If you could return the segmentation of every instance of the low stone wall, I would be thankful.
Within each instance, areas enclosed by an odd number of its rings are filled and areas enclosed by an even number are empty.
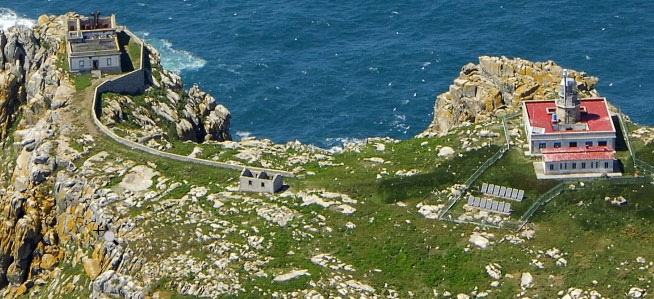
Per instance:
[[[200,159],[160,151],[126,139],[117,135],[100,121],[101,109],[102,93],[107,92],[134,94],[142,93],[146,86],[146,74],[144,69],[147,49],[142,41],[131,32],[125,29],[125,32],[141,44],[141,63],[140,68],[131,72],[116,78],[107,80],[96,87],[94,93],[92,118],[95,124],[104,135],[125,146],[153,155],[174,160],[202,165],[231,169],[242,171],[246,167],[255,171],[264,171],[271,175],[278,174],[285,177],[294,177],[293,173],[285,171],[253,167],[242,165],[237,165],[226,163]]]
[[[111,92],[125,94],[138,94],[143,92],[145,88],[145,73],[143,69],[133,71],[124,75],[113,80],[109,80],[105,82],[101,85],[103,87],[98,91],[101,93],[107,92]]]

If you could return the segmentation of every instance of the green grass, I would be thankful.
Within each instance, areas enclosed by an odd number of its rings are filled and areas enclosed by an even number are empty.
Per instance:
[[[168,288],[171,282],[171,279],[167,277],[164,277],[156,281],[152,287],[153,292],[159,292],[160,298],[165,299],[177,299],[192,298],[196,298],[196,297],[185,295],[179,294],[176,290]]]
[[[545,247],[555,247],[572,254],[568,259],[568,266],[559,270],[566,279],[562,289],[571,286],[586,285],[593,280],[604,281],[596,289],[605,296],[609,294],[620,294],[620,290],[628,290],[631,285],[638,284],[639,277],[647,272],[635,271],[624,271],[620,265],[624,261],[628,261],[631,267],[638,268],[634,261],[637,256],[652,258],[654,241],[654,206],[650,196],[654,191],[654,185],[620,185],[610,184],[606,181],[601,181],[573,191],[567,191],[536,213],[532,219],[540,227],[536,244]],[[624,196],[630,203],[624,207],[616,207],[604,201],[605,196],[611,197]],[[611,289],[606,288],[608,281],[613,285]]]
[[[112,177],[106,187],[109,188],[115,187],[116,186],[120,183],[122,182],[123,178],[122,176],[116,176]]]
[[[389,203],[400,201],[405,201],[411,199],[420,199],[430,195],[432,191],[439,190],[458,183],[463,183],[474,171],[497,151],[499,147],[493,146],[465,154],[463,158],[448,160],[438,167],[432,168],[429,172],[408,177],[396,177],[383,180],[379,183],[373,196],[384,202]]]
[[[76,90],[79,91],[83,90],[88,87],[91,86],[92,82],[92,77],[91,73],[82,73],[72,77]]]
[[[140,68],[141,66],[141,45],[132,39],[130,39],[130,41],[128,45],[127,46],[127,50],[135,70]]]
[[[346,165],[320,167],[316,161],[303,166],[317,175],[285,180],[294,191],[317,188],[346,193],[358,201],[355,214],[348,216],[313,205],[302,207],[293,203],[283,203],[303,214],[283,228],[264,222],[253,210],[231,215],[229,200],[224,209],[216,210],[204,199],[194,203],[218,219],[229,221],[237,227],[236,231],[227,235],[224,240],[241,243],[246,242],[238,230],[251,230],[255,225],[266,240],[275,240],[265,254],[274,259],[260,268],[269,274],[269,278],[241,279],[244,290],[238,297],[255,298],[264,296],[253,287],[285,292],[308,287],[309,282],[328,277],[331,271],[312,264],[309,258],[318,252],[329,253],[357,269],[352,278],[369,284],[380,292],[386,283],[403,297],[410,289],[419,299],[431,296],[433,289],[448,290],[454,294],[471,292],[476,287],[484,291],[492,280],[485,272],[484,266],[492,262],[501,263],[503,274],[513,274],[515,279],[503,278],[501,287],[494,289],[492,296],[498,298],[514,297],[520,290],[519,283],[520,273],[529,271],[535,277],[536,285],[525,296],[556,299],[558,291],[572,287],[595,288],[605,296],[620,298],[633,285],[645,286],[638,278],[651,276],[651,271],[627,271],[619,264],[627,260],[632,268],[637,255],[644,256],[650,261],[654,255],[654,204],[651,200],[654,185],[608,185],[608,181],[589,183],[575,191],[567,191],[536,212],[531,220],[537,232],[535,239],[521,245],[499,242],[484,250],[475,249],[465,250],[474,226],[427,219],[416,212],[415,204],[431,200],[431,192],[464,182],[484,161],[497,151],[497,145],[465,153],[463,158],[439,158],[435,149],[437,145],[448,145],[458,149],[458,136],[451,135],[443,137],[405,140],[398,143],[386,143],[386,152],[377,152],[371,143],[359,153],[349,152],[334,155],[332,162]],[[95,151],[104,150],[115,155],[141,163],[153,161],[161,175],[180,182],[187,181],[168,195],[168,199],[182,197],[194,185],[211,187],[213,192],[218,190],[214,183],[228,184],[239,176],[236,171],[170,161],[125,148],[106,138],[97,138]],[[520,150],[512,150],[483,174],[472,187],[473,192],[484,182],[527,190],[525,202],[514,206],[514,216],[519,217],[535,199],[559,182],[536,180],[531,159],[525,158]],[[198,226],[175,223],[157,223],[156,238],[152,239],[153,250],[143,256],[151,260],[178,252],[190,251],[194,258],[203,257],[198,240],[179,240],[180,231],[192,232]],[[292,229],[313,221],[316,214],[324,215],[333,232],[319,231],[310,238],[296,240]],[[291,269],[308,269],[312,275],[283,283],[272,283],[272,276]],[[553,260],[537,253],[554,247],[566,252],[567,267],[556,266]],[[152,287],[166,298],[184,298],[169,287],[170,279],[164,278]],[[606,203],[603,197],[624,195],[630,204],[619,209]],[[223,157],[234,154],[215,145],[201,145],[206,156],[219,154]],[[164,250],[157,246],[159,240],[175,239],[181,243],[180,248]],[[404,178],[393,176],[396,170],[418,169],[422,174]],[[176,150],[190,153],[195,144],[178,142]],[[151,209],[146,206],[141,209],[130,209],[131,216],[149,213]],[[515,233],[507,230],[490,230],[498,241],[505,234]],[[363,159],[379,156],[390,163],[376,164]],[[537,269],[530,265],[532,258],[545,263],[545,269]],[[248,195],[265,202],[281,200],[255,195]],[[383,167],[389,173],[379,180],[375,178]],[[343,229],[347,221],[356,224],[355,230]],[[176,207],[181,215],[187,213],[190,206]],[[391,202],[406,201],[407,207],[401,208]],[[591,286],[591,280],[601,281],[598,287]],[[144,231],[155,229],[144,225]]]
[[[55,66],[59,69],[63,69],[66,74],[70,73],[70,68],[68,60],[68,56],[67,52],[66,41],[64,41],[62,45],[61,44],[60,49],[63,48],[63,51],[62,51],[58,54],[57,59],[55,63]]]
[[[480,195],[479,192],[483,183],[493,184],[518,189],[525,190],[525,196],[523,202],[511,202],[511,206],[513,210],[511,217],[518,218],[529,209],[529,208],[539,196],[545,193],[560,182],[552,180],[537,180],[533,166],[534,161],[525,157],[523,152],[519,149],[514,149],[509,151],[499,160],[482,174],[470,188],[474,195]]]
[[[618,297],[631,285],[638,284],[639,271],[614,270],[623,260],[633,261],[637,255],[653,256],[652,243],[654,211],[647,195],[654,191],[652,186],[614,186],[589,184],[579,191],[567,191],[536,213],[532,219],[536,226],[536,238],[522,246],[502,242],[483,250],[464,251],[473,226],[427,219],[415,212],[415,204],[435,188],[443,188],[466,179],[474,170],[497,150],[497,146],[463,154],[464,158],[448,159],[438,158],[433,150],[427,151],[430,146],[454,142],[453,136],[420,140],[409,140],[387,146],[386,153],[376,152],[371,144],[360,153],[335,154],[333,162],[348,165],[333,167],[306,166],[317,172],[316,176],[289,180],[293,189],[318,188],[347,193],[360,202],[354,215],[348,216],[314,206],[295,207],[304,217],[292,221],[291,226],[309,221],[318,213],[328,218],[328,225],[334,229],[331,234],[321,230],[310,239],[294,240],[291,229],[268,225],[253,212],[233,215],[220,213],[203,200],[198,204],[204,209],[213,213],[215,217],[236,224],[240,230],[257,226],[262,237],[275,240],[265,254],[275,259],[261,268],[271,276],[293,269],[308,269],[312,275],[283,283],[272,283],[272,277],[242,280],[245,291],[238,297],[255,298],[263,296],[254,287],[285,292],[308,286],[309,281],[325,277],[330,272],[308,261],[317,251],[330,253],[358,270],[350,274],[380,291],[386,283],[403,295],[410,290],[419,298],[430,296],[433,289],[448,290],[454,294],[470,292],[476,286],[487,286],[491,281],[483,267],[491,262],[501,263],[504,274],[513,274],[515,279],[504,278],[492,295],[502,299],[520,292],[519,281],[520,273],[528,271],[536,278],[536,288],[527,292],[545,298],[556,297],[557,290],[588,286],[594,278],[602,283],[596,288],[605,296]],[[528,190],[527,199],[536,197],[557,182],[538,182],[533,174],[532,161],[524,157],[520,151],[514,149],[483,174],[479,180]],[[184,165],[153,158],[161,175],[189,181],[168,197],[177,198],[188,192],[191,185],[204,185],[237,177],[237,172]],[[557,267],[552,259],[540,257],[546,268],[541,271],[529,265],[536,255],[529,250],[543,251],[557,247],[567,253],[568,267]],[[423,171],[424,175],[400,179],[388,177],[378,181],[375,176],[382,167],[391,170],[405,168],[402,162]],[[405,208],[370,198],[382,186],[387,186],[390,181],[402,182],[392,186],[399,190],[388,201],[403,200],[409,205]],[[197,227],[174,224],[174,229],[158,229],[160,239],[174,238],[182,230],[192,231]],[[617,208],[605,203],[603,196],[626,196],[631,204],[626,207]],[[195,258],[203,256],[196,241],[187,241],[174,251],[190,250]],[[169,298],[179,296],[164,279],[153,288]],[[101,138],[99,146],[138,161],[145,156],[122,149],[108,149]],[[392,163],[380,165],[364,161],[364,157],[381,156]],[[242,234],[235,232],[225,238],[232,242],[244,242]],[[343,229],[345,222],[352,222],[358,227],[353,230]],[[155,249],[151,254],[164,255],[173,253]],[[510,231],[491,231],[499,238]],[[428,147],[419,146],[424,140],[430,142]],[[183,216],[188,207],[179,207]],[[550,276],[565,278],[551,281]],[[588,205],[578,206],[581,199]],[[286,253],[291,250],[295,251],[294,256]],[[604,287],[610,282],[612,289]],[[607,250],[612,243],[615,247]]]
[[[492,146],[461,154],[464,158],[449,159],[438,157],[436,147],[441,145],[457,147],[458,138],[454,135],[449,135],[444,137],[413,139],[402,141],[398,143],[386,143],[386,150],[382,152],[376,151],[373,144],[367,145],[360,153],[348,152],[333,155],[333,163],[342,163],[347,166],[333,166],[320,167],[318,162],[312,162],[302,166],[309,171],[313,171],[317,175],[291,181],[293,185],[303,188],[323,188],[349,194],[354,197],[371,198],[383,202],[391,202],[411,200],[422,200],[430,196],[432,191],[448,187],[456,183],[463,183],[477,168],[497,150],[498,146]],[[408,177],[399,177],[394,175],[397,170],[417,169],[421,174]],[[371,157],[380,157],[389,163],[378,164],[364,160]],[[389,175],[383,175],[381,180],[376,179],[376,175],[382,172],[384,168]],[[427,141],[427,146],[420,145]],[[496,141],[502,142],[498,137]]]

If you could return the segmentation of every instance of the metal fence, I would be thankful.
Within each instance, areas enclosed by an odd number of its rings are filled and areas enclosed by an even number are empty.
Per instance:
[[[647,184],[652,181],[652,177],[642,176],[628,176],[626,177],[615,177],[604,179],[599,179],[587,182],[590,183],[598,183],[605,182],[609,184],[616,185],[638,185]],[[647,165],[650,167],[652,166]]]
[[[635,151],[632,144],[630,133],[622,114],[620,109],[618,109],[618,118],[623,136],[626,144],[631,155],[635,168],[640,169],[654,175],[654,167],[646,162],[637,158]]]
[[[650,174],[654,175],[654,166],[651,165],[639,159],[635,158],[634,159],[635,165],[638,169],[642,169],[643,170],[650,173]]]
[[[521,114],[518,112],[512,114],[503,116],[502,119],[503,127],[506,139],[506,146],[502,146],[495,154],[488,159],[465,181],[463,189],[460,194],[449,199],[446,203],[444,208],[439,215],[439,219],[448,220],[444,218],[452,208],[460,199],[462,195],[486,170],[496,162],[503,157],[504,153],[506,153],[510,148],[510,136],[508,130],[507,120],[514,118]]]
[[[512,119],[520,115],[521,113],[519,112],[517,112],[515,113],[503,116],[502,119],[503,127],[506,140],[506,144],[507,150],[510,149],[510,134],[508,130],[508,126],[507,121],[510,119]]]
[[[523,229],[522,228],[539,208],[546,204],[566,190],[566,186],[573,184],[577,184],[581,182],[588,184],[607,183],[613,185],[641,185],[650,183],[652,179],[649,177],[633,177],[617,177],[601,179],[594,179],[579,181],[565,181],[558,184],[537,199],[527,211],[523,214],[519,220],[519,225],[517,230]]]
[[[628,127],[627,126],[620,109],[618,109],[618,118],[621,129],[622,135],[623,133],[623,138],[626,144],[634,162],[634,167],[637,167],[636,159],[636,155],[632,145],[631,139]]]
[[[537,199],[527,211],[523,214],[519,220],[519,225],[517,230],[520,230],[527,222],[532,215],[543,205],[547,203],[557,196],[562,193],[565,187],[570,182],[561,182],[541,196]]]
[[[580,181],[565,181],[558,184],[539,197],[526,212],[522,215],[518,221],[504,221],[498,224],[487,223],[483,221],[467,220],[458,219],[463,213],[450,210],[459,201],[463,193],[491,166],[500,159],[510,148],[510,138],[507,120],[511,119],[520,115],[520,112],[502,117],[502,121],[506,140],[506,147],[502,147],[491,157],[484,162],[468,179],[465,183],[464,190],[461,190],[461,194],[450,198],[439,215],[439,219],[452,221],[458,223],[464,223],[478,225],[493,228],[521,230],[538,209],[558,196],[566,190],[566,186],[582,182]],[[618,111],[618,118],[624,139],[634,162],[634,166],[650,173],[654,176],[654,166],[636,158],[635,152],[632,145],[629,131],[620,111]],[[592,179],[583,182],[590,184],[601,182],[617,185],[642,184],[651,183],[652,177],[642,176],[640,177],[618,177],[602,179]]]
[[[450,210],[460,199],[462,195],[476,180],[483,173],[498,160],[503,157],[504,153],[508,151],[507,147],[501,147],[493,156],[488,159],[468,178],[464,184],[464,189],[460,190],[460,194],[449,199],[446,203],[444,208],[439,215],[439,219],[444,219],[445,216]]]
[[[471,186],[483,172],[484,172],[497,161],[501,158],[503,157],[504,153],[508,151],[509,150],[505,147],[501,147],[494,155],[483,163],[468,179],[464,184],[467,186]]]
[[[444,208],[439,214],[438,219],[445,219],[445,215],[448,214],[453,206],[459,201],[462,195],[465,191],[462,191],[460,194],[453,197],[449,199],[446,203]]]

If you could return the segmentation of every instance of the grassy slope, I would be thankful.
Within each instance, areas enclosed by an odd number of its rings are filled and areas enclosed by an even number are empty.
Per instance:
[[[636,256],[645,256],[649,261],[654,259],[652,222],[654,211],[650,198],[654,189],[653,185],[633,186],[609,186],[602,183],[588,185],[578,191],[568,191],[537,212],[532,219],[537,229],[536,238],[525,245],[497,244],[485,250],[464,251],[474,227],[427,219],[416,213],[415,204],[432,200],[431,191],[443,189],[464,181],[474,170],[498,149],[494,146],[465,154],[462,159],[447,159],[436,157],[435,145],[450,145],[457,148],[455,135],[440,138],[414,139],[387,145],[386,152],[378,152],[370,144],[360,154],[351,152],[335,155],[333,162],[348,165],[337,167],[319,167],[316,161],[304,166],[317,175],[287,180],[293,189],[319,188],[346,193],[359,201],[356,214],[349,216],[312,206],[299,209],[306,219],[317,213],[325,216],[334,231],[316,233],[316,239],[296,241],[286,229],[268,225],[254,214],[226,216],[217,212],[205,200],[198,203],[202,208],[234,223],[240,223],[239,229],[258,226],[266,238],[275,240],[269,254],[276,259],[264,267],[271,269],[307,268],[313,275],[279,284],[270,283],[270,278],[243,281],[244,286],[249,292],[242,297],[258,297],[253,287],[284,291],[308,286],[308,280],[316,280],[327,271],[313,264],[308,260],[317,251],[330,253],[357,269],[353,276],[380,289],[388,282],[404,296],[408,290],[416,292],[419,298],[429,296],[434,289],[468,293],[478,286],[483,291],[491,281],[483,267],[490,262],[501,263],[504,273],[514,274],[515,279],[505,279],[493,296],[508,297],[518,293],[520,272],[530,271],[535,277],[537,288],[527,293],[547,298],[556,297],[556,291],[570,287],[591,287],[591,280],[598,280],[601,286],[593,287],[606,296],[620,297],[633,285],[643,285],[637,278],[652,275],[652,270],[625,270],[633,266]],[[96,148],[141,163],[154,162],[161,173],[176,180],[189,182],[181,190],[188,190],[189,184],[210,186],[212,182],[234,180],[238,174],[232,171],[165,160],[124,148],[105,138],[99,138]],[[479,178],[476,185],[486,182],[505,185],[526,190],[529,203],[556,183],[536,181],[530,161],[516,151],[511,151]],[[568,267],[554,266],[554,261],[536,253],[555,247],[567,253]],[[630,203],[627,207],[615,208],[603,200],[604,196],[613,196],[624,195]],[[640,159],[654,163],[653,147],[635,143]],[[393,177],[396,170],[420,169],[421,174],[405,178]],[[189,153],[195,145],[173,141],[177,151]],[[363,160],[370,157],[380,157],[391,163],[380,165]],[[534,257],[545,264],[545,269],[539,270],[529,264]],[[159,230],[173,234],[181,227],[171,224]],[[203,154],[207,156],[221,150],[212,145]],[[353,222],[358,228],[349,231],[343,228],[346,222]],[[379,180],[375,177],[384,167],[389,174]],[[408,205],[404,209],[389,202],[403,201]],[[490,231],[500,236],[510,231]],[[526,204],[514,208],[519,211],[528,208]],[[198,244],[186,243],[189,249]],[[289,250],[295,251],[296,255],[287,255]],[[628,267],[619,265],[628,260]],[[429,146],[420,146],[426,140]]]
[[[533,169],[533,160],[525,157],[520,149],[514,149],[505,153],[505,156],[487,170],[470,188],[474,195],[481,196],[480,190],[483,183],[493,184],[503,186],[525,190],[525,196],[523,202],[510,202],[514,211],[511,215],[512,217],[519,218],[535,201],[538,197],[556,185],[558,182],[537,179]]]
[[[547,297],[555,296],[558,290],[570,287],[590,287],[590,281],[607,282],[596,289],[605,295],[619,296],[632,285],[637,285],[638,271],[613,270],[623,261],[633,262],[638,255],[654,258],[650,244],[652,208],[647,196],[654,190],[653,186],[586,186],[591,192],[566,192],[536,214],[532,220],[536,225],[537,237],[525,246],[502,243],[483,250],[463,251],[473,227],[426,219],[416,212],[415,204],[432,199],[430,191],[439,190],[464,181],[474,170],[497,150],[497,146],[463,154],[463,159],[446,159],[437,157],[434,147],[438,145],[455,145],[456,137],[450,136],[441,138],[415,139],[387,145],[385,152],[377,152],[371,144],[360,153],[335,154],[333,163],[343,163],[348,166],[320,167],[316,161],[304,166],[317,175],[287,180],[293,189],[319,188],[346,193],[361,202],[352,217],[313,206],[301,208],[300,212],[307,218],[316,213],[325,215],[334,232],[321,232],[311,241],[295,241],[286,229],[266,225],[256,214],[236,216],[215,215],[239,223],[260,227],[265,237],[276,239],[269,254],[276,259],[265,267],[272,269],[306,268],[313,275],[281,284],[272,284],[269,277],[243,282],[248,291],[257,286],[267,289],[285,291],[307,286],[308,281],[324,275],[324,270],[308,261],[318,247],[321,252],[329,252],[357,269],[353,276],[380,289],[386,282],[400,291],[414,291],[420,296],[428,296],[434,288],[468,293],[477,285],[483,290],[491,281],[483,267],[490,262],[500,262],[504,273],[514,274],[515,279],[505,279],[494,295],[507,296],[519,292],[519,273],[529,271],[535,276],[537,288],[529,292]],[[531,201],[557,183],[536,181],[531,162],[514,149],[487,171],[476,183],[488,182],[526,189],[527,197],[524,205],[515,205],[518,212],[526,210]],[[221,170],[180,165],[159,160],[160,170],[167,176],[175,176],[196,185],[208,184],[205,174]],[[567,253],[568,267],[554,266],[554,260],[529,253],[529,249],[544,251],[554,246]],[[603,197],[624,195],[631,203],[627,208],[615,208],[604,202]],[[396,170],[419,169],[423,174],[405,178],[391,176]],[[370,157],[380,157],[392,163],[380,165],[363,160]],[[535,257],[547,267],[541,271],[529,265]],[[227,172],[214,177],[224,179],[235,178],[237,174]],[[343,228],[346,222],[353,222],[358,228],[349,231]],[[392,174],[375,179],[382,167]],[[406,209],[385,202],[407,202]],[[110,150],[130,156],[134,153],[117,148]],[[210,203],[200,203],[205,210],[212,210]],[[508,231],[491,231],[500,237]],[[616,274],[625,280],[612,282]],[[576,205],[580,200],[588,204],[581,207]],[[288,256],[289,249],[295,251],[296,255]],[[253,291],[249,295],[255,298],[259,293]],[[611,250],[603,250],[612,243]],[[428,146],[419,145],[428,140]]]
[[[587,186],[583,191],[567,192],[535,214],[532,220],[536,225],[536,238],[525,245],[497,244],[485,250],[472,249],[466,253],[467,239],[474,227],[427,219],[417,213],[416,203],[432,200],[430,192],[462,182],[486,159],[496,151],[496,146],[466,153],[463,159],[447,159],[436,157],[435,145],[454,145],[456,138],[449,136],[439,138],[415,139],[387,145],[385,153],[376,151],[373,145],[366,146],[361,153],[343,153],[334,156],[334,163],[344,163],[348,166],[321,167],[315,162],[306,165],[307,170],[315,171],[317,175],[288,180],[293,189],[318,188],[347,193],[360,202],[354,215],[348,216],[314,206],[298,208],[304,219],[312,219],[316,213],[326,216],[327,224],[334,229],[331,233],[321,231],[311,240],[296,240],[288,229],[268,225],[254,213],[234,215],[221,214],[203,199],[199,204],[204,210],[212,212],[217,218],[240,224],[238,230],[257,226],[265,238],[275,240],[268,254],[275,259],[263,267],[265,271],[300,268],[308,269],[312,275],[283,283],[271,283],[270,277],[243,281],[243,287],[249,291],[241,296],[255,298],[261,295],[253,287],[283,291],[307,287],[310,280],[317,280],[329,271],[310,263],[309,258],[318,252],[328,252],[358,270],[351,275],[379,290],[387,283],[404,295],[410,290],[420,297],[429,296],[433,289],[469,293],[477,286],[484,291],[491,282],[483,267],[492,262],[501,263],[504,273],[513,274],[515,279],[505,279],[492,296],[507,297],[519,292],[519,273],[529,271],[535,276],[536,288],[528,293],[553,298],[557,291],[571,287],[589,287],[592,280],[600,281],[601,286],[594,287],[604,295],[620,296],[632,285],[639,285],[638,277],[648,273],[639,270],[627,271],[618,265],[626,260],[632,265],[638,255],[654,260],[654,252],[651,245],[653,209],[648,197],[654,190],[653,186]],[[216,186],[210,183],[234,180],[238,174],[232,171],[200,166],[191,166],[150,156],[124,148],[105,138],[98,138],[96,148],[139,163],[154,162],[162,175],[193,185]],[[528,199],[546,190],[551,183],[535,181],[531,172],[531,161],[512,150],[477,181],[510,185],[528,190]],[[546,250],[555,247],[567,253],[568,267],[556,267],[553,260],[528,251]],[[624,195],[631,204],[618,209],[604,202],[603,197]],[[423,174],[403,179],[391,176],[396,170],[419,169]],[[176,224],[160,224],[159,232],[169,231],[172,235],[183,228]],[[380,165],[363,159],[375,156],[392,162]],[[539,270],[529,264],[535,257],[545,264],[545,269]],[[390,175],[375,179],[381,168],[386,168]],[[390,196],[384,197],[379,193],[392,185]],[[344,228],[346,222],[353,222],[357,229],[349,230]],[[403,200],[407,207],[384,203]],[[198,244],[191,242],[182,245],[192,251]],[[235,241],[246,242],[236,233],[231,237]],[[508,231],[490,231],[499,237]],[[164,291],[165,280],[157,288]],[[198,251],[194,255],[203,256],[204,252]],[[426,140],[429,146],[420,146]],[[579,200],[586,204],[578,207]],[[287,254],[291,249],[295,255]]]

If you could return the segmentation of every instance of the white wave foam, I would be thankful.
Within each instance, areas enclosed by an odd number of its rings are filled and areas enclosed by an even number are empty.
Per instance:
[[[339,153],[343,151],[348,144],[355,145],[359,145],[367,143],[366,139],[362,139],[346,137],[347,138],[327,138],[326,140],[329,145],[331,145],[331,147],[325,150],[330,153],[333,154]]]
[[[206,66],[206,60],[199,57],[188,51],[184,50],[175,49],[170,41],[164,39],[152,38],[147,34],[143,34],[148,42],[149,42],[161,53],[161,64],[167,69],[174,72],[179,73],[183,70],[196,70]]]
[[[242,139],[248,137],[252,136],[251,135],[251,132],[245,131],[237,131],[235,134],[240,138],[238,139]]]
[[[35,25],[35,21],[31,19],[19,16],[17,13],[10,9],[6,8],[0,8],[0,29],[6,30],[15,25],[23,25],[28,27],[32,27]]]

